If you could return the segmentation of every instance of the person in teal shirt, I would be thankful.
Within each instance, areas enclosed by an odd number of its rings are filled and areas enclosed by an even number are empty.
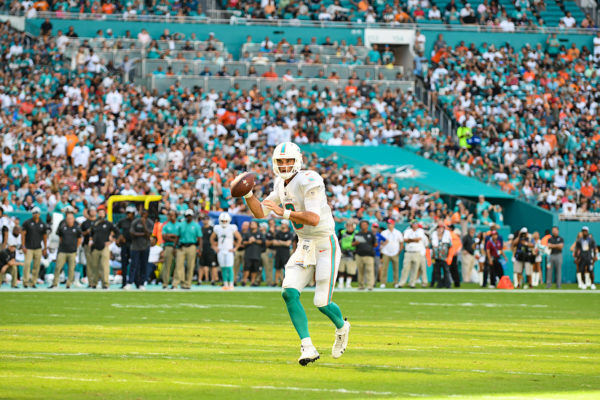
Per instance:
[[[169,283],[171,275],[171,271],[175,257],[175,250],[179,237],[179,224],[177,221],[178,212],[172,208],[168,214],[168,221],[162,226],[162,233],[164,252],[164,260],[161,275],[162,285],[163,289],[166,289]]]
[[[479,199],[479,201],[476,206],[477,219],[481,219],[482,218],[482,214],[484,210],[488,210],[491,206],[491,204],[487,201],[486,201],[484,196],[480,194]]]
[[[179,242],[176,258],[176,265],[174,273],[172,287],[175,288],[181,283],[181,289],[191,289],[192,280],[195,269],[195,265],[197,253],[201,251],[202,245],[202,233],[201,228],[197,221],[194,221],[194,211],[189,209],[184,212],[185,217],[185,221],[180,222],[177,229]],[[187,269],[184,267],[187,263]],[[184,270],[185,272],[185,280],[184,277]]]
[[[17,163],[14,162],[10,164],[5,168],[6,175],[7,174],[10,181],[12,183],[17,187],[20,187],[21,183],[21,179],[23,178],[22,173],[22,166],[21,164],[17,162]]]
[[[37,165],[34,162],[33,158],[31,156],[27,156],[27,161],[24,167],[27,173],[28,179],[29,177],[29,182],[36,182],[36,176],[38,169]]]

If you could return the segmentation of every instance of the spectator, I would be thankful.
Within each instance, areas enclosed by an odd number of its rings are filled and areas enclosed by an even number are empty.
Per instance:
[[[258,223],[255,221],[251,221],[249,231],[242,235],[243,242],[245,246],[244,263],[244,272],[242,284],[244,287],[248,282],[249,277],[250,279],[250,286],[258,286],[257,277],[261,267],[261,258],[262,246],[265,241],[265,237],[258,229]]]
[[[575,243],[575,250],[574,252],[575,262],[577,266],[577,277],[578,287],[581,289],[585,289],[589,288],[595,291],[596,287],[594,281],[594,265],[596,258],[597,247],[594,238],[589,233],[589,228],[585,226],[581,229],[581,234]]]
[[[405,246],[404,264],[402,270],[399,285],[402,289],[410,276],[409,286],[414,289],[419,276],[421,272],[421,283],[423,287],[428,286],[428,281],[426,271],[425,251],[427,243],[427,239],[423,230],[415,218],[410,223],[410,227],[406,229],[403,235]]]
[[[58,228],[57,236],[58,234],[60,240],[54,273],[54,279],[50,289],[58,287],[61,272],[65,264],[68,264],[68,272],[66,284],[66,288],[68,289],[72,286],[74,279],[74,275],[76,263],[76,256],[77,250],[81,244],[83,238],[81,230],[77,224],[76,224],[74,215],[72,211],[67,211],[66,216],[65,223]]]
[[[363,290],[366,288],[369,290],[373,290],[375,277],[374,262],[376,239],[372,232],[369,231],[369,222],[364,220],[360,224],[360,231],[355,234],[352,246],[355,247],[355,258],[357,267],[359,290]]]
[[[449,231],[448,231],[443,223],[438,223],[438,227],[433,233],[431,237],[432,259],[434,263],[431,285],[432,289],[437,284],[437,288],[450,288],[450,274],[449,267],[447,260],[452,243],[452,239]],[[441,275],[443,272],[443,279]]]
[[[547,248],[549,249],[550,253],[549,259],[547,263],[546,277],[547,289],[551,288],[552,284],[552,276],[554,272],[557,288],[560,289],[562,280],[562,267],[563,257],[562,253],[564,245],[564,239],[559,234],[559,228],[555,225],[552,229],[552,236],[548,240]]]
[[[27,220],[23,223],[22,238],[22,250],[25,255],[23,271],[23,284],[24,288],[30,287],[35,288],[39,277],[41,258],[47,256],[47,239],[48,227],[40,219],[40,211],[39,207],[35,207],[31,210],[32,214],[32,218]],[[33,261],[33,271],[29,270]]]
[[[381,283],[381,288],[385,287],[388,280],[389,263],[392,263],[394,289],[399,287],[399,255],[402,250],[404,241],[402,233],[395,228],[395,221],[392,219],[387,219],[387,229],[381,233],[384,238],[384,242],[381,244],[382,264],[379,276],[379,279]]]
[[[357,232],[355,232],[355,224],[350,220],[348,220],[345,225],[345,229],[341,230],[338,235],[340,246],[342,253],[339,270],[338,271],[338,289],[344,289],[344,277],[346,281],[345,286],[347,288],[351,288],[352,276],[357,274],[357,264],[355,258],[356,247],[354,243]]]

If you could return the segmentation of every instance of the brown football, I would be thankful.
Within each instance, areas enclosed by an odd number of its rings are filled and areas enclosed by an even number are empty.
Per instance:
[[[244,172],[238,176],[232,181],[230,186],[231,192],[232,197],[241,197],[245,195],[253,189],[255,182],[254,174],[251,172]]]

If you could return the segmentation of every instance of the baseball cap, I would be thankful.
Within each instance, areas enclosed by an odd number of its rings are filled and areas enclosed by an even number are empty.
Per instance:
[[[379,224],[376,222],[372,224],[372,227],[379,227]]]
[[[582,227],[582,231],[589,231],[589,228],[587,226],[583,226],[585,227]]]
[[[394,223],[396,222],[394,220],[390,218],[390,219],[387,220],[388,225],[389,224]]]
[[[136,211],[136,207],[132,205],[130,205],[126,207],[126,213],[135,213]]]
[[[496,230],[492,230],[491,233],[491,235],[493,235],[497,234],[497,231]]]
[[[33,208],[31,212],[33,213],[31,214],[40,214],[41,212],[40,208],[36,206],[36,207]]]
[[[194,211],[190,209],[189,209],[185,211],[184,214],[186,216],[194,216]]]
[[[528,231],[526,227],[522,227],[524,228],[521,228],[520,233],[527,233]]]
[[[417,219],[413,219],[412,221],[411,219],[411,226],[413,224],[417,224],[418,222],[418,220]]]
[[[106,210],[106,206],[104,205],[99,205],[97,208],[98,212],[100,210]]]

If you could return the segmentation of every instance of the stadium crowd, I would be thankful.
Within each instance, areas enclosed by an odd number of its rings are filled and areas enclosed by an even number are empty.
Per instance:
[[[597,115],[600,93],[597,88],[597,68],[600,51],[600,33],[593,49],[561,44],[553,33],[545,43],[516,49],[508,43],[498,47],[484,43],[479,47],[462,42],[454,47],[447,45],[442,35],[438,38],[426,72],[423,77],[434,98],[460,125],[456,133],[460,142],[456,146],[443,134],[421,143],[420,151],[468,176],[475,176],[487,183],[499,185],[503,190],[556,212],[568,215],[595,212],[600,212],[600,194],[598,190],[598,170],[600,159],[600,128]]]
[[[246,91],[234,89],[227,93],[205,92],[200,88],[184,89],[176,85],[162,94],[121,82],[115,72],[123,71],[85,49],[82,63],[73,64],[64,54],[64,36],[35,38],[14,31],[5,23],[0,25],[3,62],[1,67],[0,128],[2,139],[1,205],[4,212],[33,212],[38,215],[53,212],[68,214],[70,210],[88,220],[95,208],[99,214],[109,195],[118,194],[163,194],[162,214],[173,210],[193,219],[210,210],[227,210],[234,214],[244,212],[244,202],[231,200],[228,184],[238,172],[251,166],[260,179],[258,193],[267,191],[272,183],[269,149],[274,144],[284,141],[374,145],[389,143],[417,147],[442,144],[436,124],[413,93],[388,90],[381,96],[365,80],[339,90],[317,89]],[[459,243],[471,224],[488,225],[490,234],[502,224],[502,209],[481,199],[478,205],[450,204],[437,194],[427,194],[415,189],[399,189],[390,178],[363,171],[357,172],[311,155],[307,164],[325,175],[337,223],[353,218],[361,223],[355,230],[372,232],[374,222],[383,229],[389,219],[395,223],[410,222],[413,230],[434,228],[426,242],[447,243],[448,233],[452,243]],[[90,232],[82,227],[86,221],[80,219],[83,240],[88,236],[88,253],[83,256],[95,264],[93,276],[102,276],[102,285],[107,287],[110,247],[94,250],[89,244]],[[24,254],[38,263],[59,249],[46,247],[47,227],[39,227],[33,237],[39,243]],[[419,253],[419,258],[410,261],[415,272],[410,276],[394,278],[394,283],[415,286],[417,274],[423,270],[421,245],[410,246],[424,238],[405,243],[408,253]],[[140,243],[145,250],[132,250],[132,260],[153,256],[150,264],[156,264],[159,241],[153,243],[143,222]],[[459,253],[457,244],[446,249],[432,249],[434,260],[449,260],[454,284],[460,283],[455,259]],[[356,267],[361,287],[372,288],[376,277],[381,278],[369,261],[361,258]],[[15,242],[25,227],[5,216],[3,243]],[[136,260],[136,268],[123,283],[143,287],[147,277]],[[472,141],[472,149],[465,149],[464,142],[455,151],[462,157],[481,157],[483,146]],[[180,266],[173,286],[190,287],[194,269],[183,272]],[[112,235],[123,242],[117,227],[107,224],[98,235],[106,242]],[[363,246],[353,240],[349,244],[362,257]],[[352,275],[354,267],[346,263],[342,274]],[[489,271],[494,285],[499,275],[496,268]],[[445,227],[433,241],[435,226]],[[248,284],[258,283],[251,275],[244,278]],[[33,286],[36,281],[25,278],[26,285]],[[71,264],[72,252],[64,260]],[[437,269],[446,271],[442,262]],[[192,253],[187,262],[196,258]]]
[[[468,2],[421,0],[395,1],[373,0],[335,0],[322,2],[314,0],[301,1],[275,0],[247,1],[241,0],[224,0],[221,5],[235,18],[256,19],[277,19],[288,20],[292,23],[303,21],[369,23],[389,24],[393,25],[409,23],[480,25],[508,32],[514,31],[516,27],[528,29],[551,26],[566,30],[573,28],[590,29],[596,27],[590,14],[584,15],[578,7],[568,2],[550,0],[549,2],[536,0],[532,2],[519,0],[506,2],[494,0],[485,0],[473,5]],[[29,18],[36,18],[39,12],[53,11],[60,16],[66,13],[80,13],[93,14],[100,18],[110,15],[120,16],[127,21],[146,20],[153,16],[162,16],[175,19],[194,18],[200,21],[208,20],[201,3],[195,0],[182,2],[166,0],[147,2],[94,1],[64,2],[49,0],[34,1],[15,0],[0,3],[0,9],[5,9],[12,13],[22,13]],[[552,13],[548,15],[546,3],[552,6]],[[549,21],[545,20],[547,14]]]

